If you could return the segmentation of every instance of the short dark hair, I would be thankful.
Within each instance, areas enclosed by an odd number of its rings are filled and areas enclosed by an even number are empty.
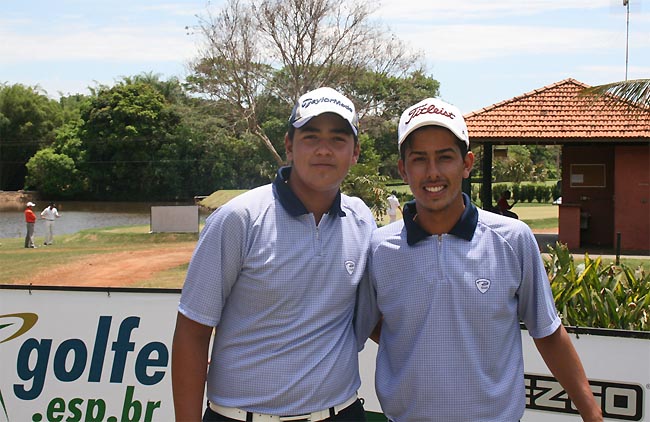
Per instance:
[[[406,148],[411,144],[414,134],[423,128],[427,127],[429,126],[424,126],[417,129],[410,133],[400,146],[400,152],[399,150],[400,158],[405,161]],[[455,141],[456,139],[456,144],[459,148],[462,158],[464,159],[469,149],[466,143],[454,135]]]

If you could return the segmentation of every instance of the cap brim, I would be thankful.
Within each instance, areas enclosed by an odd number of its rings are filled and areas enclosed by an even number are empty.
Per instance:
[[[291,123],[293,127],[297,128],[301,128],[306,124],[313,118],[323,114],[329,113],[337,115],[349,125],[354,135],[354,136],[358,136],[358,132],[356,127],[345,117],[334,111],[322,111],[324,112],[314,115],[310,116],[306,116],[296,120]]]
[[[428,126],[433,126],[445,128],[449,130],[459,140],[469,146],[469,140],[461,134],[458,134],[455,130],[444,124],[428,121],[424,121],[426,122],[421,122],[408,129],[401,137],[398,141],[398,148],[400,148],[404,141],[411,133],[420,128]]]

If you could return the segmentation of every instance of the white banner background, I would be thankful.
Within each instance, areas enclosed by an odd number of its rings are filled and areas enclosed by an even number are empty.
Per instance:
[[[179,295],[178,291],[131,291],[39,290],[14,289],[4,286],[0,291],[0,391],[5,407],[0,409],[0,421],[46,421],[50,420],[111,422],[124,421],[173,421],[173,407],[171,391],[171,345]],[[608,420],[649,420],[650,408],[650,339],[573,334],[572,339],[585,367],[597,398],[612,416]],[[522,422],[579,421],[580,417],[549,410],[566,406],[565,396],[545,393],[546,388],[531,388],[531,381],[527,380],[529,399],[534,405],[548,410],[526,410]],[[380,413],[380,406],[374,392],[374,363],[377,347],[369,341],[360,356],[362,381],[360,396],[364,398],[366,410]],[[550,375],[527,332],[522,330],[526,376],[532,377]],[[38,320],[32,328],[18,337],[7,340],[23,326],[24,320],[12,314],[24,315],[37,314]],[[105,357],[98,383],[89,381],[94,354],[95,358],[94,374],[98,375],[98,357]],[[125,355],[123,380],[111,383],[113,367],[120,373],[120,359]],[[136,362],[140,362],[140,380],[136,375]],[[101,322],[107,327],[110,318],[110,328],[97,330]],[[644,404],[640,411],[634,407],[640,400]],[[59,380],[78,376],[75,380]],[[123,322],[122,338],[118,339]],[[33,398],[24,398],[30,391]]]

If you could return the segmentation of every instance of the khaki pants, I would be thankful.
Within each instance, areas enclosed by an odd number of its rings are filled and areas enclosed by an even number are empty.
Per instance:
[[[44,243],[47,245],[51,245],[53,243],[54,225],[54,220],[45,220],[45,239]]]
[[[25,238],[25,245],[24,243],[25,248],[32,248],[35,246],[33,241],[34,233],[35,223],[31,223],[27,222],[26,225],[27,232]]]

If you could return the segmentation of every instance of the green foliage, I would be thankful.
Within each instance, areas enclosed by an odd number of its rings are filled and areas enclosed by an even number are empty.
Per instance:
[[[380,157],[380,173],[393,178],[401,178],[397,169],[398,154],[397,145],[397,120],[405,109],[427,97],[436,97],[439,93],[439,82],[419,69],[417,69],[402,77],[395,76],[369,71],[359,73],[356,79],[346,86],[360,111],[361,117],[361,130],[374,139],[374,146]]]
[[[618,266],[613,264],[604,265],[601,258],[593,260],[587,254],[583,264],[576,265],[566,245],[557,242],[555,246],[549,248],[549,258],[545,260],[545,266],[550,282],[557,308],[565,325],[629,330],[650,331],[650,276],[643,267],[633,269],[623,265]]]
[[[351,168],[341,187],[341,191],[351,196],[360,197],[373,212],[377,219],[381,219],[386,213],[386,200],[388,193],[384,183],[389,179],[385,176],[380,176],[377,171],[379,164],[380,157],[374,149],[370,137],[362,133],[359,138],[361,153],[358,163]]]
[[[45,132],[28,132],[27,128],[35,129],[36,125],[25,125],[20,133],[39,134],[43,140],[12,144],[23,155],[22,162],[32,159],[29,171],[17,176],[16,189],[26,187],[39,189],[48,196],[76,199],[115,200],[178,200],[230,188],[247,189],[267,183],[275,176],[277,162],[259,138],[267,139],[275,151],[283,150],[291,97],[277,88],[257,91],[254,98],[256,125],[252,127],[233,110],[230,102],[189,96],[176,78],[164,81],[151,73],[122,78],[115,86],[99,85],[90,89],[91,95],[72,95],[54,102],[30,88],[25,96],[50,107],[58,113]],[[384,211],[387,192],[381,174],[397,177],[396,120],[402,109],[426,96],[437,96],[439,86],[437,81],[419,70],[397,76],[365,69],[358,72],[345,87],[346,92],[357,104],[362,117],[360,141],[362,146],[361,158],[342,187],[346,192],[363,198],[380,216]],[[1,134],[15,121],[0,113]],[[34,108],[23,107],[27,116],[40,113]],[[8,142],[2,137],[2,154],[7,152]]]
[[[493,185],[492,190],[492,195],[495,202],[499,199],[502,193],[506,190],[510,190],[512,194],[512,200],[516,200],[518,202],[526,202],[530,203],[536,200],[540,203],[548,203],[552,201],[554,187],[541,184],[521,184],[517,183],[513,184],[503,183]],[[478,196],[478,189],[480,189],[480,185],[476,185],[477,189],[476,193]],[[473,190],[475,185],[472,185]]]
[[[54,139],[54,129],[62,123],[62,111],[60,105],[55,101],[50,99],[37,87],[30,87],[19,84],[12,85],[0,84],[0,190],[17,190],[23,188],[24,179],[26,174],[25,164],[34,153],[40,148],[49,145]]]
[[[52,148],[45,148],[36,153],[26,164],[28,175],[26,179],[27,186],[38,191],[46,197],[53,198],[70,198],[79,192],[83,190],[83,182],[79,175],[74,162],[71,158],[63,154],[56,154]]]
[[[81,171],[91,181],[91,196],[97,199],[121,200],[138,197],[144,199],[153,199],[165,194],[174,176],[174,164],[181,146],[175,144],[180,140],[172,136],[180,122],[180,117],[172,109],[162,93],[153,86],[144,82],[132,82],[127,81],[118,84],[111,88],[101,88],[85,107],[81,109],[81,125],[78,132],[85,154],[84,160],[78,164]]]
[[[210,176],[213,182],[212,190],[227,189],[248,189],[268,183],[273,180],[277,167],[269,153],[260,143],[251,141],[251,134],[244,139],[237,139],[226,137],[219,139],[212,148],[214,155]]]
[[[510,182],[519,183],[524,181],[541,182],[551,179],[558,179],[560,171],[558,164],[561,150],[559,146],[527,145],[512,145],[508,147],[508,156],[505,158],[495,158],[493,164],[493,177],[496,182]],[[480,161],[482,158],[482,151],[477,151],[476,173],[473,177],[479,177]]]
[[[608,103],[618,104],[620,100],[633,105],[644,107],[650,107],[650,79],[638,79],[634,80],[627,80],[586,88],[579,95],[588,96],[593,96],[596,98],[603,98]]]
[[[535,185],[534,188],[535,188],[534,195],[537,202],[541,203],[550,202],[552,197],[552,188],[548,186],[544,185]]]

